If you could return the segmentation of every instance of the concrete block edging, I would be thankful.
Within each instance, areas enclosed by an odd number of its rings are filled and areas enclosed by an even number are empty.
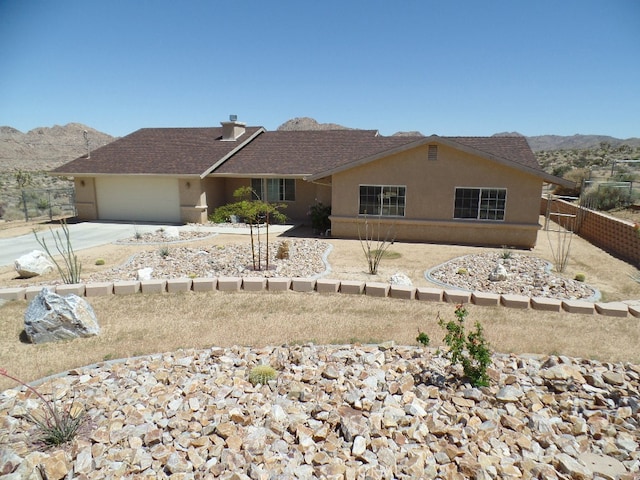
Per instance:
[[[609,317],[617,317],[640,318],[640,307],[622,302],[613,302],[609,303],[541,298],[532,298],[516,295],[502,295],[487,293],[429,287],[413,287],[403,288],[384,283],[368,283],[363,281],[301,278],[221,277],[216,278],[174,279],[146,282],[134,281],[96,282],[70,286],[61,285],[0,288],[0,301],[32,300],[44,288],[65,293],[75,293],[85,297],[158,293],[200,292],[283,291],[306,293],[366,295],[372,297],[451,303],[467,303],[479,306],[491,306],[505,308],[529,308],[560,313],[571,313]]]

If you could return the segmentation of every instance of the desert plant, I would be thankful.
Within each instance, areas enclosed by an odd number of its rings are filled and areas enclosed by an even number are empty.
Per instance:
[[[57,250],[62,257],[64,264],[64,269],[60,264],[53,256],[44,238],[39,237],[34,229],[33,231],[34,235],[37,241],[43,248],[52,262],[56,265],[57,269],[61,276],[63,283],[68,284],[80,283],[81,265],[73,250],[68,226],[66,220],[62,219],[60,223],[65,237],[64,242],[59,231],[54,232],[50,229]]]
[[[468,275],[468,270],[465,268],[459,268],[456,273],[459,275]]]
[[[500,257],[505,260],[511,259],[513,257],[513,253],[510,247],[506,245],[503,245],[502,247],[502,251]]]
[[[634,197],[628,185],[601,185],[597,188],[595,188],[587,192],[585,201],[595,209],[603,211],[613,210],[612,209],[629,205],[634,202]]]
[[[160,246],[159,253],[162,258],[165,258],[169,256],[169,247],[165,245],[161,247]]]
[[[47,199],[43,198],[41,198],[37,200],[36,204],[36,208],[39,210],[46,210],[50,208],[50,203]]]
[[[19,169],[18,168],[15,172],[15,181],[17,184],[19,188],[24,188],[26,186],[31,184],[33,179],[32,180],[32,175],[30,172],[26,172]]]
[[[251,369],[249,373],[249,381],[254,385],[261,384],[266,385],[269,381],[273,380],[277,377],[277,373],[275,369],[268,365],[259,365]]]
[[[430,343],[430,339],[428,335],[426,333],[419,330],[418,335],[416,338],[416,341],[423,345],[425,347],[427,347]]]
[[[61,445],[70,441],[75,437],[82,423],[84,417],[84,413],[81,408],[76,408],[74,403],[69,407],[63,411],[59,410],[55,401],[47,401],[39,391],[25,382],[8,373],[6,369],[0,369],[0,375],[12,380],[18,383],[32,392],[43,402],[44,409],[41,418],[28,413],[23,417],[37,427],[41,434],[41,440],[48,445]]]
[[[456,319],[446,322],[441,318],[438,319],[438,324],[448,332],[444,338],[444,343],[449,347],[448,356],[453,365],[458,364],[462,365],[465,376],[468,378],[473,386],[489,386],[489,381],[487,369],[491,362],[491,353],[488,343],[485,339],[482,326],[479,322],[475,322],[475,330],[468,334],[465,332],[465,319],[468,314],[467,310],[461,305],[457,305],[455,312]]]
[[[358,235],[362,249],[367,261],[369,273],[376,276],[380,262],[384,256],[386,251],[393,243],[395,238],[393,230],[393,225],[389,226],[384,237],[381,237],[381,216],[378,216],[377,226],[375,228],[370,225],[367,215],[365,213],[363,225],[359,222],[357,223],[358,229]]]
[[[95,263],[96,266],[100,266],[105,265],[105,260],[101,258],[100,258],[96,260]]]
[[[583,273],[576,273],[574,280],[581,282],[584,282],[586,279],[586,275]]]
[[[322,202],[318,202],[310,207],[309,214],[311,221],[311,225],[314,232],[315,233],[323,234],[328,231],[331,227],[331,223],[329,217],[331,213],[331,206],[324,205]]]
[[[281,260],[285,259],[289,259],[289,252],[290,248],[289,243],[288,241],[283,241],[279,246],[276,254],[276,258]]]

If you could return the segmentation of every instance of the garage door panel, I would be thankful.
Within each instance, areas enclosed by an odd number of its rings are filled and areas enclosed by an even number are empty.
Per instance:
[[[96,193],[98,208],[98,216],[100,220],[143,221],[174,223],[180,222],[180,206],[178,180],[174,178],[156,177],[97,177],[96,182]]]

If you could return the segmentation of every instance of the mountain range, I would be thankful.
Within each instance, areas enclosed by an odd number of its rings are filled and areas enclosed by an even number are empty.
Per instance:
[[[39,127],[24,133],[14,128],[7,126],[0,127],[0,172],[8,172],[18,169],[32,171],[48,170],[87,153],[87,149],[93,150],[110,142],[117,138],[79,123],[70,123],[63,126]],[[543,151],[585,149],[597,147],[604,142],[615,148],[625,143],[632,147],[640,147],[640,138],[620,139],[602,135],[576,135],[569,136],[547,135],[526,137],[534,151]],[[300,117],[289,120],[278,127],[278,130],[325,130],[350,128],[334,123],[319,123],[310,117]],[[393,135],[416,136],[424,136],[419,131],[398,132]],[[504,132],[495,134],[499,136],[522,136],[516,132]]]

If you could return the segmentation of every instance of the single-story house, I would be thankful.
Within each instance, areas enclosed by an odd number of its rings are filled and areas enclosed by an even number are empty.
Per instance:
[[[216,207],[235,201],[232,193],[241,186],[251,186],[263,200],[287,204],[285,214],[295,222],[308,222],[309,207],[318,202],[331,206],[331,235],[337,237],[356,238],[365,217],[385,231],[391,229],[396,240],[532,247],[536,242],[542,189],[544,182],[565,185],[571,183],[543,171],[524,137],[499,137],[382,136],[372,130],[271,131],[231,120],[213,128],[143,128],[55,169],[52,174],[74,177],[78,216],[82,219],[173,223],[204,222]]]

